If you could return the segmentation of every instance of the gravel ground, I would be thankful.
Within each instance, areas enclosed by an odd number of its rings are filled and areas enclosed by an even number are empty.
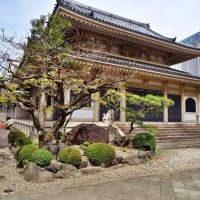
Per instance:
[[[0,161],[0,176],[2,175],[6,177],[0,180],[0,193],[4,190],[9,188],[15,190],[15,192],[25,191],[30,192],[30,190],[35,190],[40,191],[49,188],[47,189],[59,188],[82,185],[86,185],[105,182],[115,180],[141,176],[152,175],[159,174],[165,172],[173,172],[179,170],[192,169],[200,167],[200,148],[189,148],[185,149],[158,150],[154,159],[144,164],[136,166],[131,166],[125,165],[119,168],[117,167],[105,168],[103,172],[93,175],[85,175],[78,178],[60,179],[55,179],[55,181],[50,183],[34,183],[26,182],[20,174],[18,168],[16,171],[16,163],[14,159],[8,160]]]

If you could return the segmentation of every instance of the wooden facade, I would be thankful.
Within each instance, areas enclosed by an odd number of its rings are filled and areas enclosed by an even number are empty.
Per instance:
[[[82,65],[86,65],[100,67],[114,74],[115,70],[130,74],[137,72],[133,78],[124,83],[121,89],[124,95],[120,104],[121,107],[126,107],[126,91],[131,90],[138,94],[143,95],[149,93],[161,95],[165,97],[172,98],[175,102],[175,106],[164,109],[164,113],[160,115],[155,119],[150,115],[145,119],[149,121],[178,122],[196,122],[196,114],[200,114],[200,77],[196,76],[170,68],[170,66],[200,56],[200,49],[192,47],[176,42],[176,38],[168,38],[157,33],[150,28],[150,25],[124,18],[74,1],[66,0],[58,0],[52,15],[59,15],[67,20],[71,23],[71,27],[65,31],[66,37],[74,49],[73,58],[78,60]],[[101,121],[101,118],[103,110],[97,101],[89,106],[75,112],[72,117],[72,121]],[[193,99],[195,103],[195,112],[187,112],[186,109],[187,98]],[[120,121],[126,121],[126,115],[122,109],[118,116]],[[47,120],[53,120],[56,116],[47,113]],[[66,91],[66,101],[70,101],[70,91]],[[101,94],[97,93],[93,97],[97,100]]]

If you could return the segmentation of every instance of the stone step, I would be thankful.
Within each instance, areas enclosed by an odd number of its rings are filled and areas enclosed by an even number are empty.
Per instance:
[[[196,147],[200,147],[200,141],[192,140],[190,141],[186,141],[188,142],[182,141],[184,142],[180,141],[176,142],[175,141],[171,142],[172,141],[163,143],[157,142],[157,149],[163,149],[178,148],[183,148]]]
[[[167,142],[171,142],[178,141],[176,142],[181,141],[179,142],[187,141],[196,140],[194,141],[200,140],[200,137],[191,137],[189,138],[168,138],[160,139],[156,138],[156,141],[162,143]]]

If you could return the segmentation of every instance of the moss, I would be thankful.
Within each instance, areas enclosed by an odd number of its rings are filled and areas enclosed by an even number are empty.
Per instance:
[[[145,132],[141,133],[140,133],[133,137],[132,142],[134,148],[137,149],[146,151],[150,151],[149,150],[153,152],[154,153],[156,149],[156,142],[155,138],[152,134]]]
[[[87,155],[89,159],[92,164],[98,166],[102,164],[106,164],[104,165],[109,166],[112,162],[114,159],[116,155],[115,149],[110,145],[101,143],[95,143],[90,145],[87,151]]]
[[[76,149],[72,147],[65,147],[67,148],[63,148],[59,153],[58,156],[58,160],[63,163],[70,164],[71,164],[77,167],[80,165],[82,158],[82,156],[80,152]]]
[[[52,158],[52,154],[48,151],[44,149],[40,149],[36,151],[32,154],[31,159],[31,161],[41,167],[45,167],[50,165]]]
[[[8,143],[12,145],[12,146],[17,143],[18,140],[25,137],[25,134],[23,132],[17,131],[13,131],[9,133],[8,136]]]
[[[23,163],[24,160],[26,160],[30,161],[31,159],[32,154],[39,149],[38,148],[38,147],[32,144],[27,144],[29,145],[26,145],[22,147],[17,151],[16,158],[18,162]]]

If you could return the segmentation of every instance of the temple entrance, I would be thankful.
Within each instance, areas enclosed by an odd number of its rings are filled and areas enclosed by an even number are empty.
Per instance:
[[[138,89],[132,88],[128,88],[128,91],[133,93],[137,95],[144,96],[148,94],[150,94],[158,96],[163,96],[163,93],[160,91],[148,90]],[[163,122],[163,114],[162,112],[157,114],[156,116],[153,112],[149,112],[146,116],[144,120],[143,121],[161,122]],[[127,103],[126,105],[128,109],[129,108],[137,109],[137,106],[134,106]]]
[[[171,122],[181,122],[181,97],[180,95],[176,95],[168,94],[168,98],[173,100],[175,104],[173,105],[175,106],[170,106],[168,109],[168,121]]]

